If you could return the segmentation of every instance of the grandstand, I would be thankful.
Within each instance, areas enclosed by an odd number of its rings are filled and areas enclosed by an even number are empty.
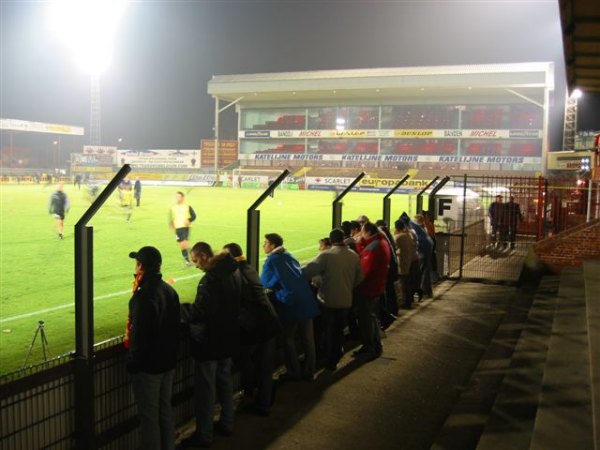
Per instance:
[[[548,149],[548,120],[549,94],[553,89],[553,63],[506,64],[276,73],[214,76],[208,83],[208,92],[218,102],[235,102],[239,117],[239,165],[248,169],[255,167],[328,168],[332,174],[349,169],[415,169],[476,171],[482,174],[500,171],[539,173],[545,171],[544,159]]]

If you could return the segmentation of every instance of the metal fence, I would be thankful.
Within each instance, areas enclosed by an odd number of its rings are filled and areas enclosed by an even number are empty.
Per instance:
[[[74,364],[68,354],[54,360],[52,364],[44,363],[29,368],[29,372],[38,371],[19,378],[17,373],[2,377],[4,382],[0,387],[0,450],[71,449],[75,447]],[[126,351],[122,344],[122,336],[95,346],[96,363],[94,375],[95,440],[96,448],[115,449],[136,448],[138,444],[137,414],[125,366]],[[193,416],[193,363],[185,341],[181,346],[173,390],[173,401],[176,423],[183,424]]]
[[[439,273],[445,277],[470,278],[503,281],[516,279],[526,251],[530,243],[562,228],[585,221],[591,210],[597,219],[599,213],[598,200],[600,196],[597,183],[592,190],[574,194],[569,185],[549,182],[539,178],[483,177],[453,178],[454,186],[476,192],[480,199],[479,203],[470,205],[463,198],[464,220],[454,222],[437,234],[437,260]],[[45,363],[0,378],[0,450],[61,449],[70,449],[76,446],[75,393],[75,365],[72,358],[66,355]],[[116,449],[137,448],[138,439],[136,411],[125,367],[126,352],[119,337],[94,346],[93,396],[95,417],[94,442],[96,448]],[[492,246],[490,240],[490,226],[487,210],[498,192],[514,197],[521,206],[523,220],[519,225],[515,248]],[[185,342],[181,349],[174,383],[173,400],[176,422],[181,425],[193,417],[193,362]],[[582,207],[582,198],[588,199],[586,207]],[[234,385],[239,386],[239,379],[234,379]]]

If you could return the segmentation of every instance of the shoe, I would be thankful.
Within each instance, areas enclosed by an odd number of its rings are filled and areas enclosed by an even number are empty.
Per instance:
[[[228,437],[232,436],[233,432],[234,431],[223,424],[219,421],[213,423],[213,429],[215,433],[220,435],[221,436]]]
[[[185,266],[188,267],[192,266],[192,262],[190,261],[185,261]]]
[[[353,352],[351,356],[356,357],[371,353],[373,353],[373,350],[365,346],[362,346],[361,348]]]
[[[208,448],[212,446],[213,442],[208,440],[204,438],[198,434],[194,434],[188,438],[183,440],[182,441],[179,448],[181,449],[194,448]]]
[[[377,359],[382,356],[382,350],[378,350],[380,351],[375,351],[373,354],[369,355],[368,356],[368,361],[371,361]]]
[[[243,406],[242,410],[243,412],[263,417],[268,417],[270,414],[270,410],[263,408],[259,406],[254,403],[250,403]]]
[[[300,378],[297,376],[290,375],[289,373],[283,373],[285,374],[281,374],[278,378],[278,381],[283,382],[295,382],[300,381]]]

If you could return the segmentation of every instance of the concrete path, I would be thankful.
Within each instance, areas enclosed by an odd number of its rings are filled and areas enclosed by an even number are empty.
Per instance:
[[[342,367],[333,373],[325,372],[320,374],[314,383],[287,383],[279,387],[271,416],[267,419],[238,413],[234,436],[230,437],[216,437],[213,449],[345,449],[429,449],[495,332],[516,291],[514,287],[468,283],[455,283],[446,281],[436,287],[436,298],[422,303],[414,309],[403,314],[386,332],[383,357],[373,362],[354,361],[348,353],[342,362]]]

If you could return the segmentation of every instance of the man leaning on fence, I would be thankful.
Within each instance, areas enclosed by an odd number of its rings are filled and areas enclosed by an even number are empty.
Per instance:
[[[178,294],[170,285],[163,281],[160,271],[162,260],[159,250],[153,247],[148,246],[128,255],[136,261],[132,298],[129,303],[129,314],[124,343],[128,350],[127,369],[131,377],[131,381],[141,426],[140,448],[147,450],[171,450],[175,448],[175,438],[173,414],[171,404],[172,388],[178,351],[180,306]]]

